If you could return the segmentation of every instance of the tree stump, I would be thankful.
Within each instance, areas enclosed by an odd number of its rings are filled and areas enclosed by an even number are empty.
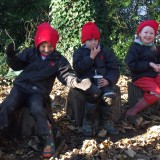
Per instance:
[[[67,115],[69,115],[72,120],[75,120],[75,124],[78,126],[82,126],[83,116],[84,118],[85,104],[85,96],[83,92],[77,89],[70,88],[66,102],[65,107],[65,108]],[[118,86],[114,86],[114,90],[116,94],[116,98],[111,107],[110,106],[111,110],[112,116],[111,116],[114,122],[117,122],[121,117],[121,99],[120,88]]]
[[[30,114],[28,108],[24,106],[24,107],[21,108],[16,110],[9,118],[9,124],[7,133],[6,133],[8,137],[12,138],[24,136],[36,135],[36,123],[32,116]]]
[[[28,107],[24,105],[23,107],[19,107],[18,109],[14,111],[13,116],[12,114],[9,118],[9,124],[7,134],[7,136],[11,138],[25,136],[33,136],[37,135],[37,124],[33,117],[30,113]],[[48,97],[45,102],[44,106],[47,114],[48,119],[53,125],[53,120],[51,108],[51,102],[50,97]]]
[[[78,90],[79,89],[70,88],[69,91],[66,102],[65,107],[66,112],[70,117],[73,120],[75,120],[76,126],[82,126],[83,116],[84,118],[85,106],[85,96],[82,91]]]
[[[133,107],[143,96],[144,92],[139,88],[135,86],[132,82],[128,82],[128,104],[129,108]],[[150,114],[157,114],[155,113],[159,112],[160,106],[159,108],[160,104],[160,101],[157,102],[147,107],[143,112],[143,113]]]

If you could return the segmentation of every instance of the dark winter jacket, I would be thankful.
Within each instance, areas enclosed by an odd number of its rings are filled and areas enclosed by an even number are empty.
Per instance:
[[[132,80],[134,81],[142,77],[155,77],[159,74],[158,73],[154,71],[154,69],[150,67],[149,63],[152,62],[156,64],[160,64],[160,51],[155,45],[151,46],[147,46],[141,45],[137,43],[133,43],[130,47],[127,54],[125,59],[125,63],[126,63],[131,73]]]
[[[67,76],[72,74],[74,72],[73,71],[69,63],[65,57],[61,55],[58,51],[55,50],[54,52],[47,56],[45,60],[42,60],[38,50],[35,48],[29,48],[31,49],[26,49],[21,53],[15,56],[7,57],[7,61],[10,67],[14,70],[23,70],[14,81],[14,85],[17,86],[25,92],[30,93],[36,93],[45,94],[49,95],[51,91],[56,77],[57,77],[60,82],[65,85],[66,85],[66,78]]]
[[[74,52],[73,57],[73,67],[78,77],[79,78],[83,79],[84,78],[88,78],[93,79],[93,77],[95,74],[95,70],[98,72],[96,73],[104,76],[102,77],[106,79],[109,81],[110,85],[112,85],[116,84],[119,78],[120,73],[119,70],[119,66],[115,56],[113,53],[101,46],[101,50],[98,54],[94,60],[90,58],[90,49],[89,49],[84,46],[83,46],[81,47],[80,47]]]

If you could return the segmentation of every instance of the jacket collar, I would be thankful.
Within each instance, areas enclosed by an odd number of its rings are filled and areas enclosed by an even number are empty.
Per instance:
[[[140,39],[135,39],[134,42],[141,45],[142,46],[153,46],[153,43],[150,43],[146,45],[144,44],[143,43]]]
[[[56,50],[53,51],[53,52],[46,57],[46,61],[48,59],[55,60],[59,59],[61,56],[60,52],[59,52]],[[38,49],[37,51],[37,55],[40,55],[40,51]]]

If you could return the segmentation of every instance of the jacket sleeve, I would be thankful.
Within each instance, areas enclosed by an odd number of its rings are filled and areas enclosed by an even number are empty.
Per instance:
[[[110,52],[106,52],[108,53],[105,53],[106,60],[105,65],[105,67],[107,71],[105,76],[103,77],[108,80],[111,85],[115,85],[116,84],[118,80],[120,75],[120,71],[119,64],[116,57],[114,53]]]
[[[94,64],[94,60],[91,59],[89,55],[84,57],[81,52],[83,51],[82,49],[78,49],[78,50],[74,52],[73,57],[73,67],[76,73],[83,74],[85,74],[89,69],[90,71],[90,69],[93,65]]]
[[[131,72],[143,72],[149,69],[150,67],[149,63],[146,59],[142,58],[144,59],[141,58],[140,60],[137,50],[136,52],[136,48],[132,45],[129,49],[126,56],[125,61],[126,64]]]
[[[7,56],[7,60],[6,58],[7,63],[9,66],[11,68],[15,71],[23,70],[27,64],[27,52],[29,51],[26,50],[22,51],[23,52],[17,54],[13,54],[9,56]]]
[[[75,74],[70,64],[66,58],[62,56],[61,57],[59,61],[59,66],[57,76],[58,79],[62,84],[67,85],[67,77],[69,76],[73,76],[74,78]]]

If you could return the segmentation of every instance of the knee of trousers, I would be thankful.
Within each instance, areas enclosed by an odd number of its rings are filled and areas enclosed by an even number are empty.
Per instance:
[[[101,99],[102,95],[102,90],[98,88],[95,86],[92,87],[88,90],[85,92],[86,97],[88,102],[91,103],[96,103]]]
[[[30,113],[34,116],[38,115],[45,116],[46,116],[46,112],[45,109],[40,108],[36,107],[34,109],[34,106],[31,110],[30,108]]]
[[[91,94],[91,93],[99,95],[100,94],[102,94],[102,90],[95,85],[96,84],[91,84],[91,86],[85,91],[83,91],[87,94]]]

